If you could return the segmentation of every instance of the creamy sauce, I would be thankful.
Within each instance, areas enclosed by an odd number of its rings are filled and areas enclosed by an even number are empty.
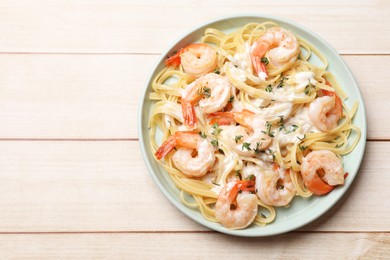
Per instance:
[[[304,89],[305,87],[309,85],[309,83],[315,86],[317,83],[317,82],[314,78],[314,73],[310,71],[303,71],[305,72],[300,72],[296,74],[295,75],[295,80],[296,84],[297,84],[295,88],[299,91],[305,90]]]
[[[250,47],[248,43],[245,43],[244,48],[244,52],[237,52],[231,60],[232,63],[239,69],[245,72],[252,72],[251,66],[252,66],[250,59]]]
[[[284,146],[295,143],[299,139],[303,139],[306,134],[313,132],[320,132],[312,123],[308,116],[308,108],[304,106],[301,110],[296,113],[294,117],[290,118],[284,125],[285,126],[285,130],[280,131],[277,136],[280,146]]]
[[[234,78],[242,82],[243,82],[247,79],[246,74],[247,73],[252,73],[252,66],[250,58],[250,47],[248,43],[245,43],[244,48],[244,52],[237,52],[233,57],[229,57],[227,58],[231,61],[225,64],[229,67],[230,72]]]

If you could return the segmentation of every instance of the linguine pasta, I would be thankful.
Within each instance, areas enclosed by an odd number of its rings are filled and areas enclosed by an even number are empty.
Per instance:
[[[255,145],[244,142],[242,135],[230,136],[231,129],[236,126],[213,123],[213,118],[195,105],[196,127],[190,128],[184,124],[182,108],[182,91],[198,78],[185,72],[182,65],[175,67],[164,67],[153,80],[150,99],[154,101],[149,124],[151,145],[154,152],[160,147],[161,143],[178,131],[193,131],[212,144],[214,149],[215,162],[205,175],[200,177],[189,176],[178,169],[172,159],[175,149],[162,159],[157,161],[170,177],[180,191],[180,198],[183,204],[190,208],[198,209],[207,220],[216,222],[215,207],[221,189],[232,180],[257,178],[257,176],[246,175],[243,169],[249,165],[257,168],[261,171],[272,171],[274,165],[288,171],[294,190],[294,196],[309,197],[314,195],[304,182],[301,171],[302,160],[312,151],[326,150],[333,152],[341,161],[343,155],[350,153],[358,143],[360,136],[360,129],[351,123],[358,107],[357,101],[350,109],[342,102],[342,115],[334,128],[324,131],[319,130],[308,116],[310,104],[324,93],[334,92],[342,101],[348,97],[331,73],[326,70],[328,64],[326,58],[308,42],[298,37],[299,49],[298,58],[277,66],[265,59],[267,77],[265,78],[255,72],[251,63],[251,46],[270,28],[280,26],[273,22],[250,23],[235,31],[227,34],[214,28],[208,28],[200,41],[212,46],[217,52],[215,73],[228,79],[232,89],[228,104],[220,111],[231,112],[250,111],[263,119],[265,123],[262,131],[270,140],[269,145],[260,149]],[[257,202],[259,210],[252,224],[263,226],[272,223],[276,216],[275,206],[258,197]],[[244,151],[252,151],[250,155],[239,154],[232,146],[235,142]],[[323,66],[317,66],[309,62],[312,54],[321,60]],[[356,133],[354,139],[350,138],[352,132]],[[275,190],[285,188],[279,185]],[[292,199],[285,207],[294,202]]]

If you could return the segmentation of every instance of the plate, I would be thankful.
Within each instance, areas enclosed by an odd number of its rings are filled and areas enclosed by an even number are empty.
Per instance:
[[[351,72],[343,60],[333,48],[316,34],[293,22],[266,15],[249,15],[223,18],[200,26],[192,30],[173,43],[170,48],[165,51],[160,58],[147,81],[140,100],[140,105],[138,113],[138,130],[140,137],[140,143],[143,156],[149,172],[159,188],[172,204],[190,218],[204,226],[216,231],[233,235],[249,237],[261,237],[285,233],[303,226],[318,218],[330,209],[347,191],[357,174],[363,157],[366,139],[366,124],[365,109],[359,88]],[[158,164],[155,160],[151,149],[148,125],[152,102],[148,98],[151,91],[151,82],[160,70],[164,68],[164,61],[169,54],[191,43],[199,41],[206,28],[212,27],[225,32],[231,32],[250,22],[263,22],[266,21],[274,21],[282,27],[290,30],[300,37],[308,41],[327,57],[329,63],[328,70],[332,72],[349,97],[345,102],[348,108],[352,107],[355,100],[360,103],[353,123],[361,129],[361,137],[353,152],[344,157],[343,161],[345,170],[349,174],[345,181],[345,185],[334,190],[326,196],[307,198],[295,197],[289,208],[276,208],[277,214],[275,221],[264,227],[252,225],[246,229],[238,230],[230,230],[225,228],[220,224],[205,220],[199,211],[188,208],[180,202],[179,191],[175,186],[168,175]],[[317,62],[314,56],[314,60],[309,60],[313,63]]]

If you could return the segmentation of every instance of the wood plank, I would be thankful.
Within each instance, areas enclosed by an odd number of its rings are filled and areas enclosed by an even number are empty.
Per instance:
[[[181,233],[175,234],[155,233],[133,234],[51,234],[29,235],[0,235],[0,257],[4,259],[15,258],[52,259],[56,258],[67,259],[101,258],[140,259],[217,259],[228,256],[235,259],[259,258],[274,259],[288,259],[292,258],[303,259],[383,259],[390,257],[390,235],[386,233],[375,233],[371,234],[357,233],[346,234],[334,233],[293,233],[267,238],[247,238],[235,237],[214,233]]]
[[[82,142],[66,141],[1,141],[0,148],[1,181],[0,186],[0,232],[53,232],[118,231],[148,232],[171,231],[203,231],[208,230],[189,219],[175,208],[161,193],[146,170],[139,148],[139,143],[135,141],[124,142],[120,141],[86,141]],[[386,164],[388,151],[390,147],[390,142],[368,142],[367,152],[359,174],[343,199],[325,215],[312,224],[302,228],[307,231],[367,231],[390,232],[389,208],[383,205],[383,199],[390,196],[390,190],[382,187],[390,187],[390,178],[383,178],[390,170],[390,164]]]
[[[0,55],[0,79],[1,85],[0,106],[0,120],[1,124],[0,133],[0,138],[133,138],[137,136],[136,121],[138,106],[138,98],[151,68],[157,56],[137,55]]]
[[[0,58],[0,84],[1,88],[0,103],[0,138],[137,138],[137,112],[139,104],[139,97],[152,70],[159,57],[158,55],[22,55],[2,54]],[[390,117],[384,117],[378,111],[387,111],[387,100],[382,97],[390,96],[390,90],[387,86],[386,77],[382,76],[382,71],[376,69],[379,63],[386,67],[390,67],[390,56],[348,56],[344,58],[354,74],[358,82],[366,104],[368,124],[368,138],[375,139],[385,139],[390,138]]]
[[[339,1],[335,0],[318,2],[305,0],[291,1],[267,1],[259,2],[254,0],[242,2],[230,0],[222,3],[205,1],[186,1],[179,3],[173,0],[161,2],[156,0],[130,2],[123,0],[108,1],[102,0],[92,2],[87,0],[80,1],[54,2],[47,0],[35,1],[33,5],[22,0],[3,0],[0,4],[0,52],[49,52],[84,53],[111,52],[152,53],[160,53],[174,40],[196,26],[221,17],[247,13],[279,16],[298,23],[320,35],[341,53],[390,53],[390,20],[388,15],[390,7],[389,1],[370,1],[366,0],[352,1]],[[158,16],[158,22],[153,18]]]

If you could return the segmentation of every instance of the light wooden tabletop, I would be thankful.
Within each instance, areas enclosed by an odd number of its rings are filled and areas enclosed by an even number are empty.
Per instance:
[[[388,157],[390,146],[390,123],[388,69],[390,65],[390,2],[362,0],[352,1],[261,1],[257,0],[183,1],[157,1],[85,0],[63,1],[39,0],[33,2],[18,0],[0,0],[0,258],[67,258],[204,259],[222,257],[249,258],[269,258],[322,259],[390,258],[390,209],[388,199],[390,195],[390,161]],[[364,98],[367,113],[368,127],[366,152],[359,172],[349,191],[331,210],[314,222],[298,230],[278,236],[262,238],[243,238],[224,235],[207,229],[189,219],[175,208],[161,193],[148,173],[140,151],[137,129],[137,112],[140,94],[155,63],[163,51],[176,39],[195,26],[223,16],[238,14],[269,14],[292,20],[315,32],[327,41],[341,54],[356,78]]]

